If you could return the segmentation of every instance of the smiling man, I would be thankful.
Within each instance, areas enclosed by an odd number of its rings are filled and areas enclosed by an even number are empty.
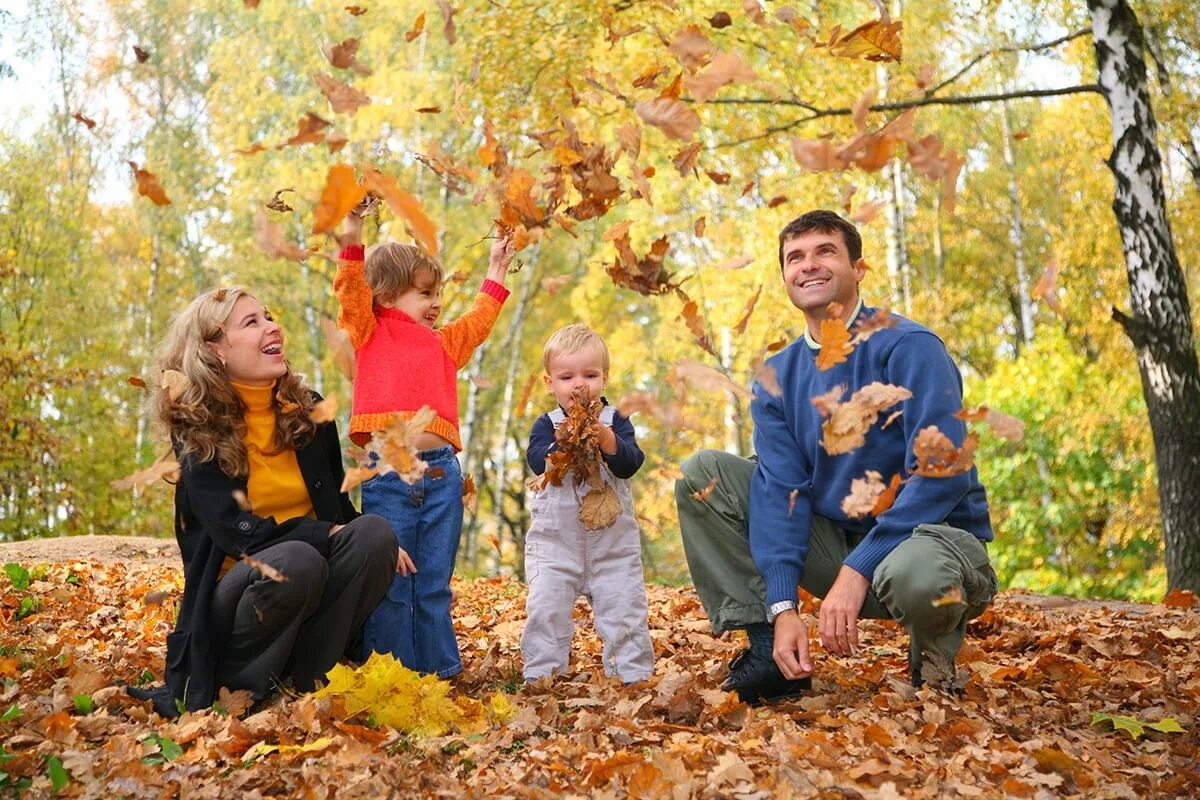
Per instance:
[[[913,445],[919,432],[933,425],[960,447],[966,434],[964,423],[953,415],[962,408],[962,380],[942,341],[926,328],[892,314],[895,325],[878,330],[831,369],[817,367],[822,322],[837,312],[852,331],[879,311],[863,306],[858,287],[867,272],[858,229],[832,211],[814,210],[791,221],[778,236],[781,274],[789,301],[805,315],[806,333],[768,361],[783,392],[777,396],[756,383],[752,405],[756,459],[706,449],[684,462],[676,490],[682,538],[692,578],[715,632],[744,628],[751,644],[732,661],[724,686],[752,704],[809,690],[814,669],[807,626],[798,613],[798,585],[822,600],[816,632],[826,652],[849,657],[858,649],[857,621],[864,617],[897,620],[910,635],[909,666],[914,686],[923,683],[922,663],[935,662],[947,676],[963,640],[966,621],[984,612],[998,587],[985,544],[993,538],[985,492],[974,468],[936,479],[917,474]],[[858,449],[829,454],[823,443],[822,416],[812,399],[840,390],[841,401],[873,382],[909,389],[911,397],[880,415]],[[855,479],[866,479],[868,471],[903,479],[892,506],[876,515],[857,516],[842,507]],[[716,480],[704,503],[692,496]]]

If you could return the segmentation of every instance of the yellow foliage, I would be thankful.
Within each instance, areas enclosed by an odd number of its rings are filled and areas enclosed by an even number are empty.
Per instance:
[[[314,693],[314,697],[330,697],[340,702],[346,714],[352,716],[363,711],[369,712],[379,724],[419,736],[439,736],[451,732],[478,732],[487,728],[490,721],[503,721],[513,714],[512,706],[503,695],[493,695],[486,706],[478,700],[466,697],[450,697],[451,684],[432,675],[421,675],[405,667],[389,654],[372,653],[366,662],[357,668],[339,664],[327,674],[328,684]]]

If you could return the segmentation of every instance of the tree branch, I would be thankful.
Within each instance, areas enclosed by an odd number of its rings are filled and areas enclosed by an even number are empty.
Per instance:
[[[1052,48],[1081,36],[1092,33],[1090,28],[1085,28],[1051,41],[1030,45],[1013,45],[994,49],[983,52],[976,56],[952,76],[941,83],[925,92],[926,97],[932,96],[948,85],[956,81],[985,58],[1000,53],[1023,52],[1035,52]]]
[[[869,111],[900,111],[919,107],[937,105],[971,105],[1015,99],[1059,96],[1080,93],[1102,93],[1099,84],[1083,84],[1079,85],[1047,89],[1028,89],[1009,92],[945,97],[927,96],[907,100],[876,104],[869,107]],[[713,149],[731,147],[768,137],[820,118],[838,116],[850,116],[854,111],[850,108],[837,108],[819,109],[804,101],[763,98],[719,98],[708,101],[708,104],[750,105],[756,104],[797,106],[811,111],[809,115],[795,119],[788,123],[768,128],[763,133],[741,139],[715,145]]]

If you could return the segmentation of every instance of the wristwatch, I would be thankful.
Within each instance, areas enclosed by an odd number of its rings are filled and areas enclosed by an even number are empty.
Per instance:
[[[790,610],[795,610],[799,607],[796,601],[788,600],[784,600],[773,603],[767,608],[767,619],[768,623],[774,623],[775,619],[781,614]]]

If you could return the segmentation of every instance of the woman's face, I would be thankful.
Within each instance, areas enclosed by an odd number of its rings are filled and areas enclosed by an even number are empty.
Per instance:
[[[284,355],[284,338],[281,328],[257,300],[248,295],[243,295],[236,301],[232,311],[224,323],[224,334],[221,339],[208,343],[225,365],[227,376],[232,381],[246,385],[259,386],[271,385],[288,371]]]

